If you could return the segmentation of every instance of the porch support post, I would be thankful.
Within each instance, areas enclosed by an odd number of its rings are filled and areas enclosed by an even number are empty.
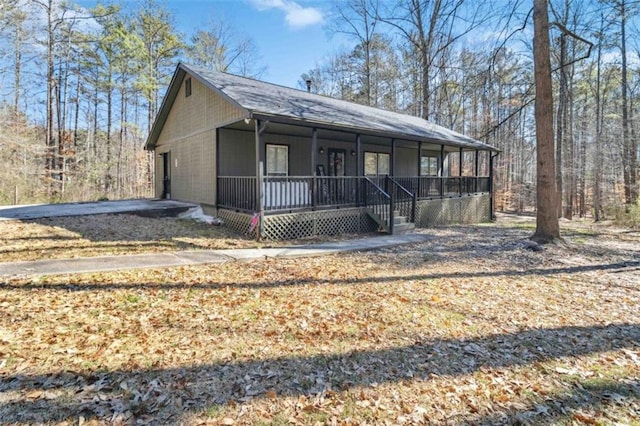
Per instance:
[[[477,148],[475,151],[475,175],[474,173],[475,179],[475,193],[480,192],[478,191],[479,181],[478,177],[479,175],[479,151]]]
[[[261,239],[263,232],[264,202],[263,193],[264,160],[266,150],[262,147],[263,138],[262,134],[265,130],[268,123],[267,121],[263,122],[257,118],[255,121],[255,156],[256,162],[255,166],[256,174],[256,196],[255,205],[259,216],[257,226],[257,240]]]
[[[419,140],[418,146],[418,150],[417,169],[417,173],[418,179],[417,186],[416,190],[418,198],[420,198],[422,182],[421,171],[421,162],[423,147],[423,142]]]
[[[463,187],[462,183],[463,179],[462,180],[463,172],[462,168],[463,166],[463,150],[462,146],[459,150],[459,178],[460,176],[459,183],[459,195],[461,196],[463,192]]]
[[[317,128],[312,128],[311,149],[311,175],[313,178],[311,184],[311,197],[312,207],[316,208],[316,188],[317,184],[316,177],[317,149]]]
[[[215,150],[214,154],[215,162],[215,180],[214,187],[216,192],[214,197],[215,201],[216,213],[220,202],[220,185],[219,181],[220,171],[220,129],[216,127],[215,134]]]
[[[396,139],[392,137],[391,142],[391,153],[390,170],[390,174],[391,176],[395,176],[395,170],[396,150]]]
[[[490,199],[489,203],[490,211],[490,220],[493,221],[495,217],[494,210],[495,206],[494,205],[494,187],[493,183],[494,171],[494,158],[499,154],[494,155],[489,150],[489,191]]]
[[[361,205],[362,201],[360,195],[361,179],[363,175],[363,161],[361,139],[361,135],[356,133],[356,141],[355,139],[356,147],[356,174],[357,178],[356,191],[356,195],[357,205]]]
[[[439,171],[440,181],[440,185],[439,189],[440,193],[440,197],[443,198],[444,196],[444,162],[445,156],[444,149],[444,145],[441,145],[440,156],[440,167]]]

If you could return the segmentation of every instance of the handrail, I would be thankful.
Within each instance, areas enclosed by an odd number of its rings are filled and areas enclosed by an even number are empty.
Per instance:
[[[389,204],[393,201],[394,211],[399,207],[403,215],[415,221],[418,200],[459,196],[469,194],[489,192],[491,178],[482,176],[445,177],[435,176],[392,177],[318,176],[264,176],[261,185],[256,185],[256,176],[217,176],[216,205],[220,208],[233,209],[251,214],[259,209],[257,193],[259,189],[266,213],[275,213],[283,211],[339,208],[345,206],[356,207],[362,205],[366,195],[372,196],[372,191],[380,194],[378,199],[368,201],[380,203]],[[365,185],[370,194],[364,193]]]
[[[385,197],[390,199],[391,197],[389,194],[378,185],[374,182],[368,177],[364,177],[365,181],[369,182],[372,186],[376,189]]]
[[[389,220],[388,225],[390,233],[393,233],[394,211],[395,209],[392,196],[390,195],[372,180],[368,177],[364,177],[364,181],[365,187],[363,193],[363,202],[364,206],[371,209],[380,219],[384,220],[384,216],[385,209],[388,209],[388,216]],[[368,189],[366,186],[367,184],[371,185],[375,191],[373,200],[369,199],[370,195]]]
[[[411,223],[415,223],[415,215],[417,198],[416,194],[412,193],[403,186],[396,181],[393,177],[387,175],[387,181],[391,183],[396,189],[402,192],[411,199],[411,206],[409,207],[409,211],[406,211],[406,207],[405,202],[398,197],[398,200],[394,200],[395,197],[393,197],[394,192],[390,191],[392,195],[392,203],[396,204],[400,203],[400,208],[405,211],[400,211],[408,216]]]
[[[387,179],[392,182],[395,186],[406,194],[410,197],[414,197],[415,195],[398,183],[393,177],[389,176],[387,176]]]

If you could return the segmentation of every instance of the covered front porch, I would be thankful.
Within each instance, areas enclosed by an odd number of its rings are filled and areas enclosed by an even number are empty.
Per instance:
[[[401,135],[390,135],[370,132],[301,125],[295,121],[266,117],[234,123],[217,131],[217,151],[216,207],[223,214],[235,213],[234,222],[241,215],[260,218],[258,231],[263,233],[265,223],[277,220],[270,216],[305,217],[326,217],[330,223],[332,217],[339,222],[344,215],[357,216],[360,224],[349,229],[375,228],[393,233],[405,223],[427,226],[420,213],[429,202],[482,196],[483,202],[491,210],[492,165],[493,159],[492,152],[481,147],[465,146],[431,140],[412,140]],[[460,221],[464,219],[464,213],[459,211]]]

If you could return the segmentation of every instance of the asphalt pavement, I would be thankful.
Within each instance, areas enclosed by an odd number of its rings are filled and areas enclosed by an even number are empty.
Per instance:
[[[0,220],[14,220],[37,219],[51,217],[76,216],[95,214],[123,214],[128,213],[141,215],[149,217],[174,216],[198,205],[172,200],[144,199],[134,199],[131,200],[104,201],[69,203],[0,206]]]

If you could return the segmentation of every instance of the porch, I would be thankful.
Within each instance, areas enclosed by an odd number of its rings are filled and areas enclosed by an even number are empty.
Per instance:
[[[386,199],[391,202],[392,195],[396,202],[408,199],[416,201],[459,197],[490,192],[491,177],[481,176],[467,176],[445,177],[430,176],[410,177],[395,177],[387,176],[373,177],[337,176],[270,176],[258,177],[236,176],[219,176],[217,180],[218,208],[228,209],[246,213],[250,213],[263,211],[265,215],[271,214],[288,213],[295,211],[311,211],[323,209],[336,209],[348,207],[370,206]],[[260,196],[256,195],[258,187],[262,189]]]
[[[435,200],[451,200],[484,195],[487,200],[487,210],[491,209],[492,152],[481,144],[452,145],[442,142],[414,140],[340,130],[302,126],[289,122],[263,120],[237,122],[217,131],[217,147],[216,208],[236,229],[246,231],[255,214],[259,216],[258,233],[276,239],[325,234],[379,230],[393,234],[407,231],[419,226],[429,226],[433,221],[426,216],[441,216],[442,211],[425,216],[422,212],[434,212]],[[269,223],[279,225],[283,230],[274,233],[269,230]],[[462,206],[463,202],[438,203],[446,211],[445,205]],[[464,215],[460,208],[454,207],[461,220]]]
[[[254,213],[261,212],[262,216],[259,222],[259,235],[268,239],[290,239],[310,236],[383,231],[391,234],[404,233],[416,227],[425,227],[437,224],[461,222],[472,223],[491,220],[491,177],[462,176],[454,177],[334,177],[302,176],[268,177],[218,177],[218,215],[238,231],[247,231]]]

